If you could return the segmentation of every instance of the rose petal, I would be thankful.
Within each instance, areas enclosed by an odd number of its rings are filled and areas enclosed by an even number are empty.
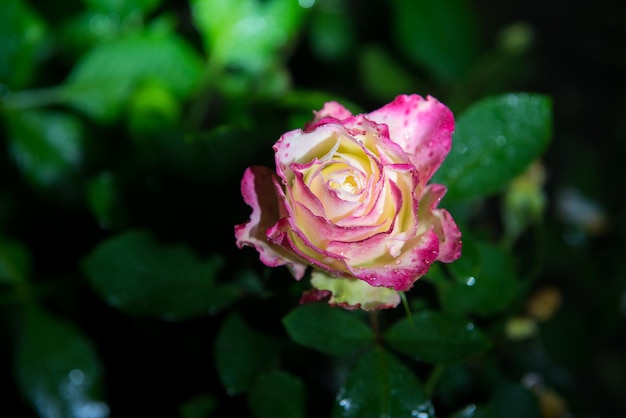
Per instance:
[[[342,105],[334,101],[326,102],[321,110],[314,112],[315,116],[314,120],[318,120],[329,117],[337,119],[342,120],[346,119],[352,116],[352,113]]]
[[[439,251],[438,260],[444,262],[452,262],[459,258],[461,254],[462,245],[461,240],[461,232],[450,214],[446,209],[436,209],[439,203],[445,194],[447,190],[445,186],[437,184],[432,184],[427,186],[420,201],[420,209],[419,218],[421,223],[431,225],[439,238]]]
[[[430,266],[437,258],[439,250],[439,243],[437,235],[433,230],[428,232],[419,237],[410,250],[405,251],[402,255],[394,260],[391,256],[386,263],[378,263],[374,266],[357,268],[348,266],[352,275],[367,282],[372,286],[381,286],[390,288],[400,291],[405,291],[411,288],[414,282],[425,274],[426,274]]]
[[[338,147],[340,140],[340,136],[346,135],[342,127],[338,125],[325,125],[309,132],[305,132],[299,129],[290,131],[282,135],[273,147],[275,151],[275,160],[277,173],[287,186],[293,180],[289,168],[292,163],[308,163],[315,159],[323,159],[328,153],[332,153]]]
[[[245,170],[241,183],[241,192],[245,202],[253,209],[249,221],[235,226],[236,245],[240,248],[244,246],[253,246],[259,253],[260,259],[265,265],[272,267],[287,265],[294,276],[298,280],[302,278],[307,266],[291,252],[281,246],[271,243],[268,239],[266,233],[279,219],[279,204],[273,185],[274,174],[267,167],[254,166]]]
[[[452,112],[442,103],[430,96],[425,99],[418,95],[400,95],[392,102],[366,115],[367,118],[379,123],[383,123],[388,126],[390,138],[402,147],[418,170],[421,184],[426,184],[440,165],[450,150],[452,136],[454,129],[454,118]]]
[[[311,275],[311,284],[316,289],[314,294],[324,298],[328,297],[328,292],[331,293],[329,304],[335,306],[339,306],[348,309],[362,309],[367,311],[379,309],[394,308],[400,303],[400,297],[397,291],[383,287],[374,287],[361,280],[354,278],[333,277],[319,270],[314,270]],[[310,294],[306,294],[300,302],[305,303],[312,300],[317,300]]]

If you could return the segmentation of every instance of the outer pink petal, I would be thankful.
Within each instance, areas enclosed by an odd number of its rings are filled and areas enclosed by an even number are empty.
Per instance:
[[[438,236],[440,245],[439,250],[439,254],[437,260],[444,262],[450,262],[454,261],[460,257],[462,245],[461,238],[461,232],[450,214],[446,209],[436,209],[439,203],[445,194],[447,190],[444,185],[436,184],[430,184],[424,191],[422,199],[420,202],[422,210],[420,213],[420,221],[429,222]]]
[[[398,291],[405,291],[411,288],[414,282],[425,274],[426,274],[431,264],[437,259],[439,250],[439,243],[438,238],[435,232],[431,230],[420,237],[418,243],[412,249],[405,252],[394,261],[384,266],[379,266],[368,268],[350,268],[352,275],[366,282],[372,286],[381,286],[391,288]]]
[[[342,105],[334,101],[326,102],[321,110],[315,112],[315,120],[319,120],[324,118],[331,117],[336,119],[343,120],[348,118],[352,116],[352,113]]]
[[[410,157],[413,164],[417,167],[421,183],[426,184],[445,158],[451,148],[451,140],[454,129],[454,118],[450,109],[430,95],[425,99],[418,95],[400,95],[392,102],[366,115],[370,119],[378,123],[383,123],[388,126],[391,139],[400,145]]]
[[[261,261],[266,265],[272,267],[287,265],[296,279],[301,279],[308,266],[282,246],[271,243],[268,239],[266,231],[279,221],[279,202],[274,189],[273,181],[274,175],[272,171],[265,167],[256,166],[247,168],[241,182],[241,192],[245,202],[253,209],[249,221],[235,226],[236,245],[240,248],[247,246],[253,246],[259,253]]]

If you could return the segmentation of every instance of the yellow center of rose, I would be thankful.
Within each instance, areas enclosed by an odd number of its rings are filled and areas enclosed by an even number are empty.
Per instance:
[[[343,179],[339,179],[339,182],[335,179],[331,179],[328,184],[332,189],[339,190],[353,194],[357,188],[357,184],[353,176],[347,176]]]

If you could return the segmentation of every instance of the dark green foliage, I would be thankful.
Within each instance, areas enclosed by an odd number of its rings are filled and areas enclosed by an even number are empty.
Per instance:
[[[488,418],[624,416],[626,378],[625,291],[623,198],[624,112],[624,6],[533,1],[520,3],[407,0],[380,1],[314,0],[127,0],[44,1],[6,0],[0,2],[0,381],[3,391],[0,416],[38,417],[177,416],[184,418]],[[402,93],[434,96],[452,109],[456,122],[452,149],[432,180],[449,188],[439,207],[448,209],[463,231],[463,257],[451,264],[437,263],[404,294],[404,307],[377,312],[351,311],[318,302],[299,305],[302,292],[310,289],[309,276],[296,282],[286,268],[263,267],[254,249],[236,247],[233,229],[251,214],[240,193],[241,174],[249,165],[275,166],[272,145],[288,130],[302,128],[327,101],[337,101],[355,113],[375,110]],[[529,168],[546,170],[544,177],[528,175]]]

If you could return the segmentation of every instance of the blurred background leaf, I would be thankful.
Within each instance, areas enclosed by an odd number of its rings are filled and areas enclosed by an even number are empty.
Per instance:
[[[104,402],[102,396],[104,371],[93,343],[74,326],[50,315],[37,307],[29,306],[24,311],[22,328],[16,349],[15,373],[22,396],[27,399],[40,417],[49,418],[61,417],[94,418],[108,417],[110,413],[108,405]]]
[[[306,401],[305,403],[306,389],[305,384],[297,377],[291,375],[283,371],[276,370],[263,373],[258,376],[250,390],[248,399],[253,415],[258,418],[272,418],[276,417],[293,418],[304,418],[306,415]]]
[[[215,362],[219,379],[229,395],[233,396],[247,391],[254,385],[260,373],[271,369],[276,365],[279,343],[273,337],[254,330],[237,312],[228,316],[222,324],[215,340]],[[258,405],[258,392],[262,388],[254,387],[255,392],[250,394],[254,405],[264,411],[267,405]],[[297,408],[297,404],[292,405]]]
[[[58,191],[75,188],[76,180],[79,176],[83,165],[86,141],[84,124],[81,119],[70,113],[65,112],[45,111],[32,110],[28,111],[10,113],[5,120],[8,140],[8,148],[15,165],[19,168],[26,180],[40,190],[52,189]]]
[[[216,312],[232,303],[239,295],[238,290],[231,284],[221,285],[217,283],[218,273],[223,264],[223,259],[217,254],[205,260],[200,260],[187,248],[181,245],[164,245],[155,240],[147,231],[128,231],[103,242],[83,260],[83,269],[95,291],[111,306],[131,314],[140,315],[151,315],[172,320],[180,320]]]
[[[45,48],[47,28],[45,22],[30,6],[27,2],[20,0],[6,0],[0,6],[0,97],[3,92],[3,84],[12,89],[19,89],[25,87],[30,82],[36,67],[43,57]]]
[[[444,2],[433,2],[425,0],[395,0],[390,3],[393,9],[393,32],[395,43],[412,62],[429,70],[432,76],[446,82],[457,81],[465,75],[473,63],[480,50],[480,22],[471,2],[464,0],[452,0]]]
[[[179,100],[185,99],[198,88],[202,75],[202,58],[185,40],[173,34],[163,34],[139,33],[97,44],[78,61],[70,74],[60,94],[79,110],[100,122],[111,122],[118,118],[132,94],[142,83],[153,83],[167,94],[171,94]]]

